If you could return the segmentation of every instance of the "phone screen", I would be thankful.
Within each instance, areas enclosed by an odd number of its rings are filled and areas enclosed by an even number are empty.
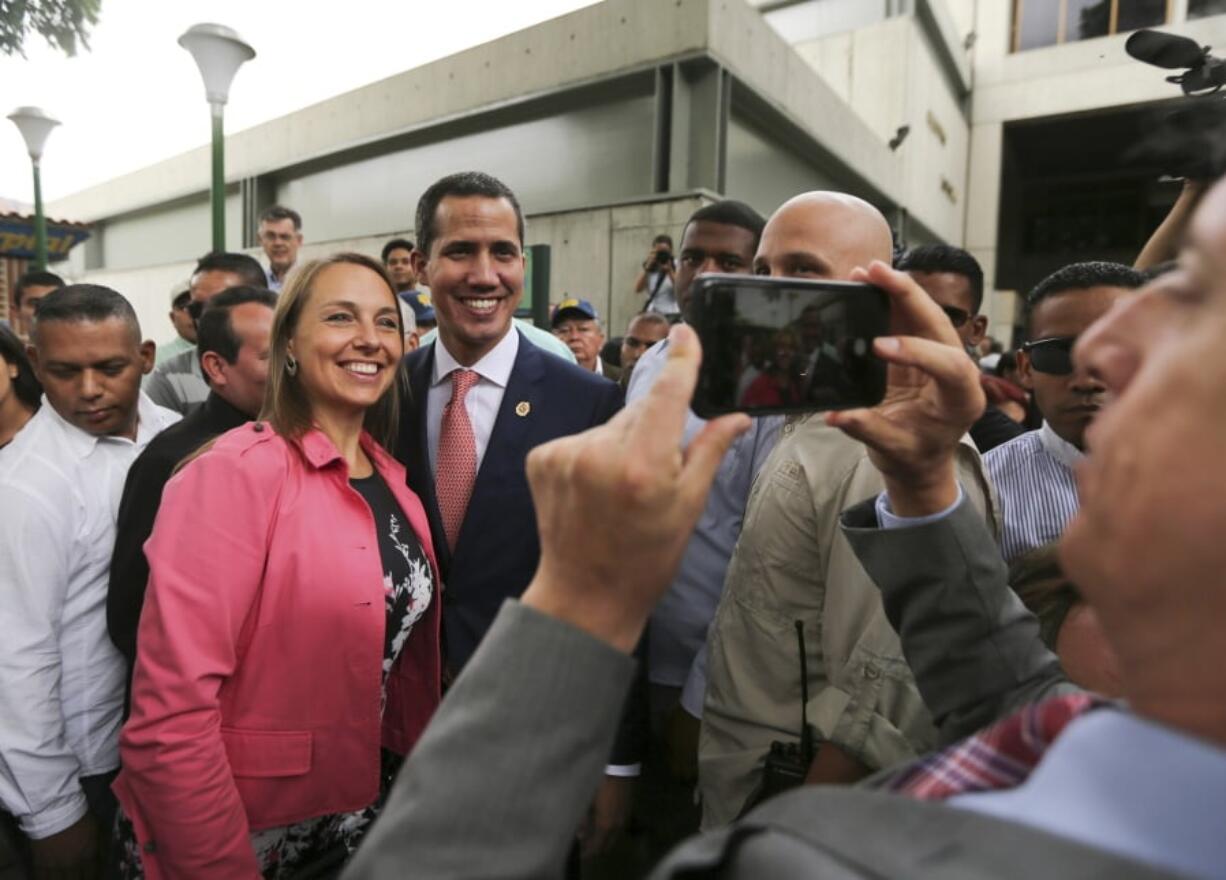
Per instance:
[[[884,397],[887,365],[872,354],[873,338],[889,333],[889,304],[884,292],[868,284],[708,274],[696,280],[691,291],[689,321],[699,335],[705,353],[692,407],[703,418],[736,411],[755,415],[841,409],[875,405]]]

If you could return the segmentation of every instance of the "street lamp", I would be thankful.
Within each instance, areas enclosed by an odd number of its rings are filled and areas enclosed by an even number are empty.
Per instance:
[[[223,124],[224,106],[227,102],[230,85],[239,67],[256,56],[254,49],[240,38],[234,30],[218,24],[197,24],[188,29],[178,40],[179,44],[191,53],[201,73],[211,111],[212,127],[212,181],[211,190],[213,251],[225,251],[224,128]]]
[[[35,206],[35,237],[36,267],[40,270],[46,270],[48,260],[46,222],[41,195],[40,163],[45,143],[52,129],[60,123],[38,107],[18,107],[8,118],[18,127],[25,142],[32,162]]]

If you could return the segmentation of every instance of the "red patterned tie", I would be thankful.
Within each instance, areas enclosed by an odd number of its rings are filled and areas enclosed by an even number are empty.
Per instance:
[[[1069,723],[1086,712],[1109,704],[1106,700],[1085,692],[1051,698],[1028,706],[1018,712],[999,721],[969,738],[919,760],[887,784],[890,790],[922,800],[941,800],[962,794],[1013,788],[1025,781],[1049,747]]]
[[[451,373],[452,392],[451,397],[443,412],[436,461],[436,493],[448,546],[453,550],[464,518],[475,480],[477,470],[475,438],[465,403],[466,394],[480,379],[479,374],[471,370],[457,369]]]

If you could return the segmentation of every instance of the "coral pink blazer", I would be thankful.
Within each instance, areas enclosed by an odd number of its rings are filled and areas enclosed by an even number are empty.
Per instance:
[[[259,876],[249,832],[367,806],[378,797],[381,746],[407,755],[440,700],[439,636],[441,591],[426,516],[416,495],[407,488],[404,469],[365,433],[361,445],[400,504],[435,573],[435,593],[389,675],[386,711],[381,712],[381,677],[386,616],[382,567],[373,518],[363,498],[349,484],[346,462],[320,431],[311,431],[295,446],[258,421],[230,431],[168,483],[146,552],[151,574],[139,629],[130,716],[119,741],[123,768],[113,787],[141,845],[143,865],[148,878],[243,878]]]

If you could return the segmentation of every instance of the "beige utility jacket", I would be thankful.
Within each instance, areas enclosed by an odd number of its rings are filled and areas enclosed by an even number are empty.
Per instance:
[[[801,715],[801,676],[795,620],[804,623],[809,685],[808,719],[820,739],[833,742],[874,770],[916,757],[936,745],[936,731],[901,652],[900,641],[886,619],[879,594],[838,527],[840,512],[883,491],[883,480],[868,459],[866,449],[815,415],[789,419],[750,493],[741,536],[729,566],[722,597],[709,633],[707,685],[699,746],[699,774],[704,830],[724,826],[736,817],[760,783],[764,759],[772,740],[798,740]],[[998,535],[992,494],[973,443],[967,437],[959,453],[958,476],[964,492]]]

